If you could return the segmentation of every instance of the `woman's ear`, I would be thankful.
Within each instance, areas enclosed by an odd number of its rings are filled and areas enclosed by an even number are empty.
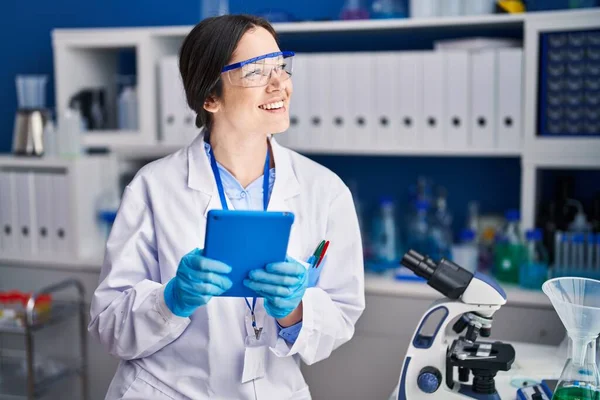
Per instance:
[[[217,99],[214,96],[210,95],[205,101],[203,105],[203,108],[207,111],[211,113],[215,113],[219,110],[220,106],[220,104]]]

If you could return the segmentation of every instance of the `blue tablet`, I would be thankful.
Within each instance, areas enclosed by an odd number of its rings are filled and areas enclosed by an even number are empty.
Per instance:
[[[232,272],[228,275],[233,284],[232,288],[220,295],[226,297],[256,297],[257,293],[243,285],[243,280],[247,278],[250,270],[264,267],[269,263],[285,261],[291,228],[294,220],[294,213],[288,212],[254,211],[232,210],[211,210],[208,212],[204,248],[204,253],[206,257],[218,260],[232,266]]]

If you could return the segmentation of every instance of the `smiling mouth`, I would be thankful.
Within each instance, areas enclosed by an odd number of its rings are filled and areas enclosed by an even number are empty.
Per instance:
[[[284,106],[284,102],[282,101],[278,101],[274,102],[261,105],[258,107],[264,110],[275,110],[282,109]]]

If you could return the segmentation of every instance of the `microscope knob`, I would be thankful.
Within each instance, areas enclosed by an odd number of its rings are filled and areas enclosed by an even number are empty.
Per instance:
[[[469,321],[467,317],[464,315],[456,321],[452,329],[453,329],[455,333],[460,334],[467,326]]]
[[[420,372],[417,381],[417,385],[423,392],[428,393],[432,393],[436,391],[439,387],[441,383],[442,376],[438,369],[434,367],[424,367]]]

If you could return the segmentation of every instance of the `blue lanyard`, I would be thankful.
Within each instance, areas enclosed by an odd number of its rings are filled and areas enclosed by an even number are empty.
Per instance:
[[[209,153],[211,160],[211,166],[216,182],[219,195],[223,210],[228,210],[227,202],[226,199],[219,170],[217,164],[212,148],[210,148]],[[267,151],[264,167],[263,178],[263,202],[264,210],[266,211],[268,206],[269,198],[269,174],[270,158],[268,148]]]
[[[211,146],[209,151],[211,166],[215,179],[221,203],[223,210],[228,210],[228,207],[220,174],[214,153]],[[264,210],[267,210],[269,198],[269,176],[270,158],[268,148],[267,151],[264,167],[263,178],[263,202]],[[251,307],[247,298],[244,299],[251,313],[252,325],[257,340],[260,339],[262,328],[258,328],[256,324],[255,313],[256,297],[254,297]]]

